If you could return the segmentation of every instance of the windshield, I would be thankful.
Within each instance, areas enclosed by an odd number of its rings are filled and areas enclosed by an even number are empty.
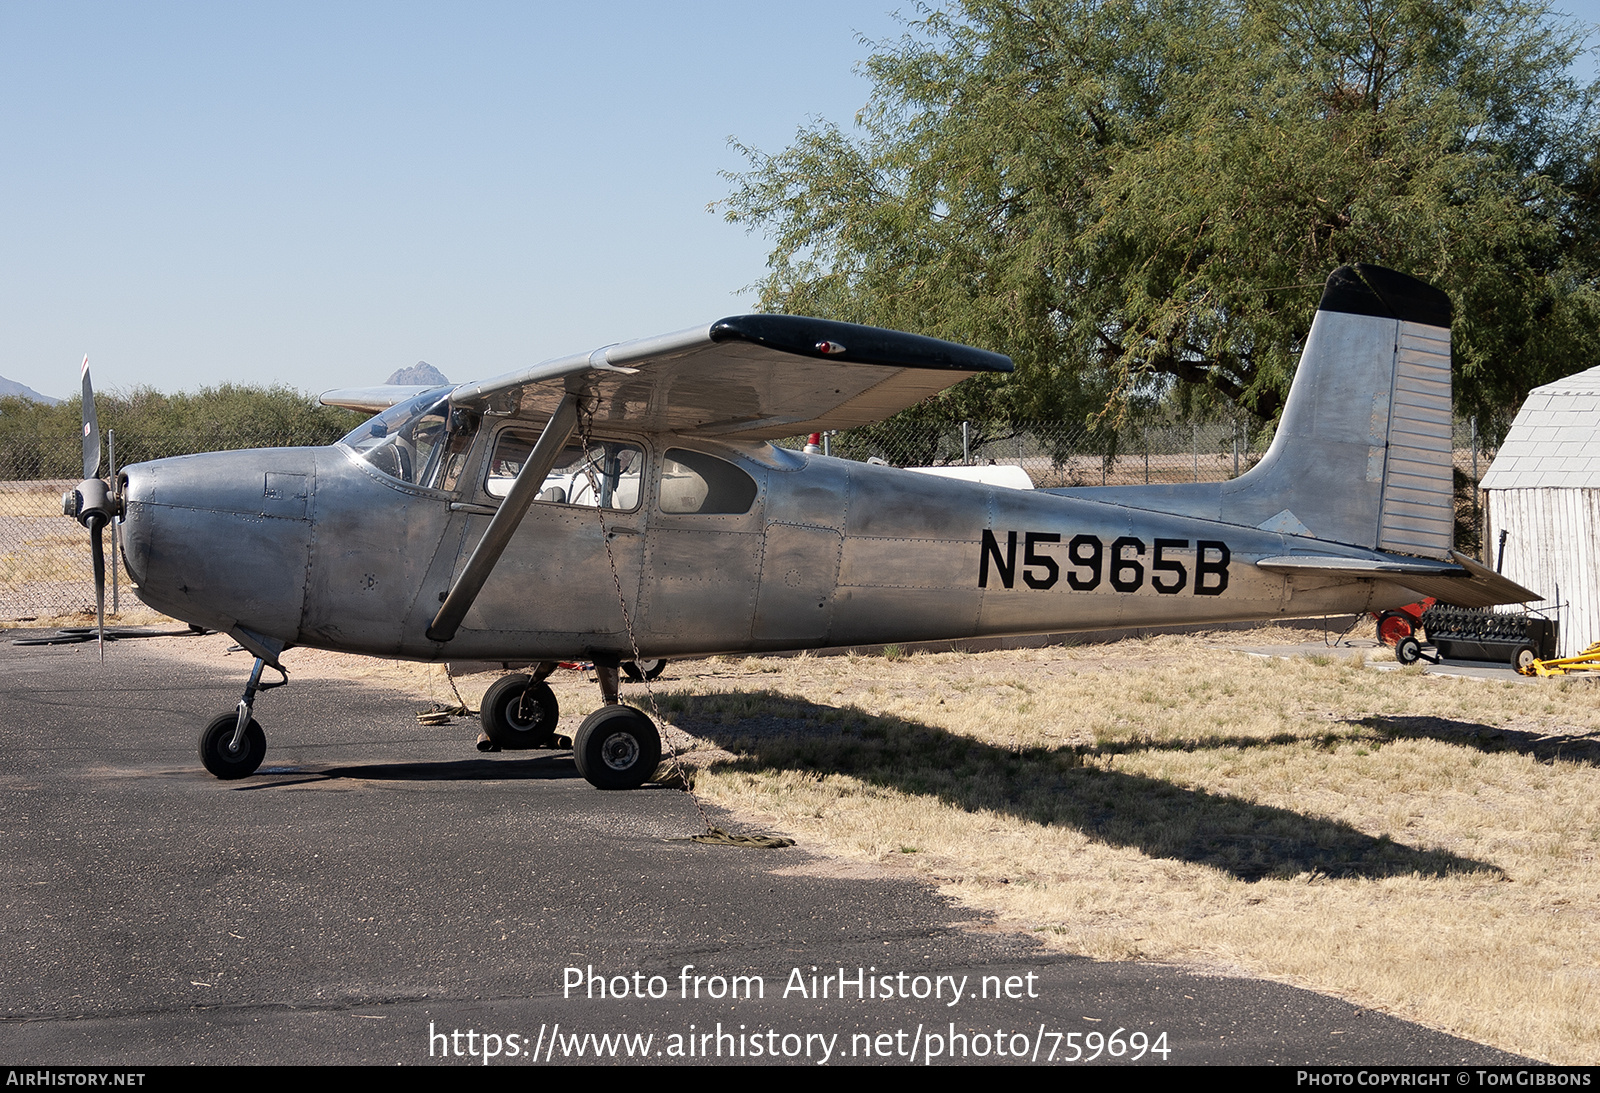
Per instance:
[[[460,409],[452,413],[449,404],[449,388],[439,388],[392,407],[350,432],[342,441],[379,472],[406,483],[446,489],[453,488],[460,456],[467,449],[476,426],[476,417]]]

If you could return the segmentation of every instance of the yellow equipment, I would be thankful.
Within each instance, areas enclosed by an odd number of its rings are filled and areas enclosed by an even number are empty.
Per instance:
[[[1563,675],[1572,672],[1600,672],[1600,642],[1596,642],[1574,657],[1534,660],[1527,669],[1519,669],[1522,674],[1543,677]]]

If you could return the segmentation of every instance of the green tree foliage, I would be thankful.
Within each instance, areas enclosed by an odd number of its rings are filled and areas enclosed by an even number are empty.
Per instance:
[[[745,149],[751,163],[721,207],[729,220],[769,233],[775,244],[761,298],[767,308],[907,329],[1004,351],[1017,360],[1018,374],[961,385],[923,417],[1010,420],[1072,417],[1151,392],[1277,414],[1326,274],[1341,263],[1365,261],[1401,270],[1445,288],[1456,305],[1455,362],[1459,409],[1484,416],[1514,408],[1528,388],[1600,361],[1600,135],[1595,88],[1578,87],[1567,70],[1583,43],[1537,0],[967,0],[952,10],[930,11],[864,63],[876,87],[854,134],[819,122],[776,156]]]
[[[329,444],[353,428],[367,416],[317,404],[315,398],[283,386],[259,387],[226,384],[192,393],[166,395],[144,387],[126,393],[100,392],[95,397],[100,432],[115,431],[118,464],[211,450]],[[81,398],[51,406],[19,398],[0,399],[0,479],[77,478],[81,472]]]

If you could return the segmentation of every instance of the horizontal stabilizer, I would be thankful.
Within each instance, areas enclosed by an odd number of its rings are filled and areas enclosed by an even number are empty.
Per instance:
[[[1379,559],[1354,558],[1326,555],[1291,555],[1264,558],[1257,563],[1258,568],[1270,572],[1315,575],[1353,579],[1382,579],[1453,606],[1476,608],[1541,600],[1543,597],[1490,570],[1467,556],[1451,550],[1452,564],[1425,559],[1392,557]]]

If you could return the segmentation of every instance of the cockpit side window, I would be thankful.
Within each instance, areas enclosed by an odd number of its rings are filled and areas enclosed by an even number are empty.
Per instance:
[[[638,445],[622,442],[594,440],[587,446],[569,445],[560,454],[535,499],[543,502],[626,511],[638,507],[645,453]],[[508,431],[500,434],[488,467],[484,489],[491,496],[504,499],[537,439],[530,434]]]
[[[439,490],[454,492],[461,488],[460,478],[465,469],[479,425],[478,414],[460,408],[451,410],[444,442],[437,445],[434,449],[420,484]]]
[[[750,511],[758,492],[757,483],[749,474],[730,462],[701,453],[682,449],[669,449],[665,454],[659,492],[659,501],[662,512],[670,514],[740,514]]]

